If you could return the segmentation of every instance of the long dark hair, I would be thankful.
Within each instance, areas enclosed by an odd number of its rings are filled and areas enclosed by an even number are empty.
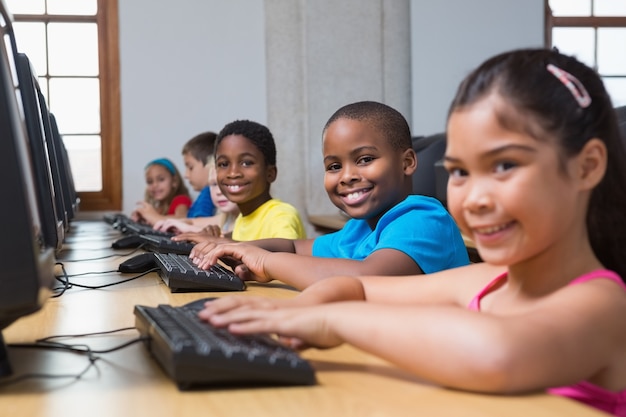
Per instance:
[[[604,177],[591,194],[587,217],[587,226],[590,242],[594,252],[604,266],[615,271],[626,281],[626,163],[626,151],[620,136],[616,113],[601,79],[595,71],[574,58],[549,49],[522,49],[496,55],[483,63],[462,82],[450,107],[449,114],[459,108],[470,105],[495,91],[505,104],[497,112],[498,120],[504,127],[526,133],[539,140],[556,139],[562,151],[561,163],[571,156],[577,155],[591,138],[601,138],[607,149],[607,169]],[[580,84],[572,83],[569,89],[564,81],[548,70],[548,65],[572,75]],[[579,101],[576,97],[586,98],[587,93],[592,102]]]

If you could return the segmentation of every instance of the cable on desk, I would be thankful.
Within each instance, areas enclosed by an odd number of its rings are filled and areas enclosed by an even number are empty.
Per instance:
[[[100,260],[115,257],[129,256],[135,253],[144,247],[146,243],[142,243],[142,244],[127,253],[114,253],[112,254],[94,258],[71,259],[62,259],[63,262],[72,262],[93,261]],[[94,250],[101,250],[112,249],[109,247],[101,249],[91,249]]]
[[[55,279],[63,284],[63,286],[52,289],[58,292],[51,297],[56,298],[62,296],[69,288],[75,287],[89,289],[100,289],[125,283],[142,277],[152,272],[158,272],[160,268],[156,267],[132,277],[120,281],[94,286],[86,285],[68,281],[70,277],[75,276],[88,274],[88,273],[73,275],[68,275],[65,269],[64,264],[60,262],[56,262],[56,265],[60,266],[62,271],[62,276],[55,275]],[[116,270],[114,271],[104,271],[100,273],[103,273],[119,272]],[[99,272],[93,272],[89,274],[96,274]]]
[[[89,362],[85,368],[77,374],[54,374],[34,373],[19,375],[15,377],[4,380],[0,380],[0,386],[5,386],[14,384],[27,379],[41,378],[48,379],[58,379],[69,378],[78,380],[93,367],[97,367],[96,363],[101,357],[96,355],[113,352],[143,341],[147,340],[147,337],[139,337],[111,348],[98,350],[92,349],[87,344],[68,344],[51,341],[52,339],[63,338],[76,338],[109,334],[135,329],[135,327],[126,327],[118,329],[106,331],[83,334],[69,335],[55,335],[36,340],[35,343],[19,343],[7,344],[8,347],[15,348],[63,350],[79,354],[83,354],[87,356]]]

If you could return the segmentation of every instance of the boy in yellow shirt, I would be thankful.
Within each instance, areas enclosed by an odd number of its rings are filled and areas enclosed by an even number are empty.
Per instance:
[[[287,203],[271,197],[270,190],[271,183],[275,181],[277,175],[275,142],[272,134],[266,126],[249,120],[237,120],[226,125],[218,134],[215,146],[215,165],[218,186],[227,199],[237,204],[241,212],[235,221],[232,233],[232,241],[245,241],[268,238],[305,239],[306,233],[300,216],[296,208]],[[213,233],[183,233],[173,239],[197,242],[219,239],[230,241],[230,239],[213,237]]]

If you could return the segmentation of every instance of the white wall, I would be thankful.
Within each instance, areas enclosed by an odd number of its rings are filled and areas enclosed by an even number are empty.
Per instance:
[[[447,111],[458,85],[468,72],[487,58],[497,53],[520,47],[542,47],[544,42],[544,0],[439,0],[433,1],[411,0],[412,84],[412,130],[415,135],[435,133],[444,131]]]
[[[184,172],[181,150],[184,143],[199,132],[210,130],[217,132],[229,121],[246,118],[266,124],[266,73],[264,33],[264,10],[262,1],[240,0],[179,0],[172,2],[161,0],[132,0],[119,2],[122,132],[123,211],[129,213],[143,196],[145,186],[143,168],[148,161],[158,157],[169,157]]]
[[[467,72],[484,59],[498,52],[518,47],[539,46],[543,43],[543,0],[410,0],[410,31],[395,27],[406,19],[406,3],[399,0],[180,0],[173,2],[162,0],[119,1],[123,172],[123,210],[129,213],[144,193],[143,166],[151,159],[168,155],[183,169],[181,147],[187,139],[204,130],[218,131],[224,124],[236,119],[248,118],[268,125],[277,139],[279,179],[271,194],[295,205],[303,215],[336,212],[321,189],[321,126],[339,106],[357,99],[378,99],[396,107],[408,118],[415,135],[444,131],[447,108],[458,84]],[[404,66],[410,67],[410,75],[398,70]],[[399,45],[406,45],[406,51],[398,51]],[[409,102],[404,99],[403,92],[408,92]],[[367,56],[376,61],[368,65]]]

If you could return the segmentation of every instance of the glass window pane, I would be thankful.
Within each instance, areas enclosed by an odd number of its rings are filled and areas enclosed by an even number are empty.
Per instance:
[[[612,102],[614,107],[617,107],[626,105],[626,77],[621,78],[603,78],[604,83],[607,90],[611,96]]]
[[[78,15],[95,15],[97,12],[97,0],[48,0],[48,13],[51,14]]]
[[[594,47],[595,49],[594,40],[595,33],[593,28],[572,28],[558,27],[553,29],[552,34],[552,45],[557,47],[559,51],[566,54],[575,56],[581,61],[590,66],[595,68]]]
[[[597,52],[598,70],[601,75],[626,75],[626,57],[623,53],[626,47],[626,28],[598,28],[598,47]]]
[[[63,126],[64,133],[89,134],[100,134],[100,110],[99,79],[61,78],[51,78],[49,83],[50,111],[56,116],[59,126]]]
[[[549,5],[551,9],[554,16],[591,16],[591,0],[549,0]],[[614,1],[616,0],[609,0]]]
[[[43,14],[45,11],[45,0],[5,0],[5,3],[9,11],[13,14]]]
[[[50,75],[74,75],[97,76],[99,72],[98,69],[98,46],[97,25],[94,23],[50,23],[48,26],[49,46],[49,67]]]
[[[620,0],[595,0],[594,5],[594,15],[599,16],[626,16],[626,1]]]
[[[46,55],[45,24],[40,22],[14,22],[14,29],[18,50],[26,54],[35,68],[37,75],[42,76],[47,75]]]
[[[101,140],[100,136],[64,136],[63,140],[67,150],[76,189],[78,192],[85,191],[93,192],[102,190],[102,175]]]

